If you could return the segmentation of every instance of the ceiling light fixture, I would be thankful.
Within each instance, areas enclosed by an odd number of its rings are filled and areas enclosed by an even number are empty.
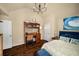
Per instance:
[[[46,3],[35,3],[33,9],[33,11],[39,13],[37,14],[45,12],[47,10]]]

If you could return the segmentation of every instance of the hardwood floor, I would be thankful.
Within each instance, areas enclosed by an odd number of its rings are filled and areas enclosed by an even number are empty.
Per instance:
[[[37,50],[41,48],[41,47],[45,42],[43,39],[40,43],[36,43],[32,45],[28,45],[26,46],[25,44],[21,45],[8,49],[4,50],[3,53],[4,56],[34,56],[34,54]]]

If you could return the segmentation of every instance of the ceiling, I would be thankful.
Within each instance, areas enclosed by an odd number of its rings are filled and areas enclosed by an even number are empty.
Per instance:
[[[0,8],[5,11],[9,13],[10,12],[12,12],[16,10],[24,9],[27,10],[25,9],[32,10],[33,9],[34,3],[0,3]],[[57,12],[58,14],[58,12],[54,10],[60,10],[60,12],[63,12],[61,10],[64,9],[62,10],[68,9],[70,10],[73,8],[70,7],[74,7],[73,9],[74,9],[78,8],[77,9],[77,12],[79,10],[78,6],[79,8],[79,4],[77,3],[46,3],[47,9],[47,15],[49,11],[50,12],[49,15],[52,11],[53,13]],[[64,6],[65,6],[65,7],[64,8]],[[71,9],[69,9],[70,8],[71,8]]]
[[[12,11],[19,9],[25,8],[29,9],[33,9],[32,8],[34,4],[32,3],[0,3],[0,5],[1,7],[9,12]]]
[[[10,12],[10,11],[13,11],[17,9],[26,8],[26,9],[32,9],[34,5],[34,3],[0,3],[0,6],[6,10]],[[49,8],[49,7],[55,7],[55,6],[58,7],[58,6],[61,6],[62,7],[63,5],[69,5],[70,4],[70,5],[76,5],[76,6],[79,5],[78,3],[74,3],[74,4],[73,3],[67,3],[65,4],[65,3],[47,3],[47,7]],[[62,6],[61,5],[62,5]]]

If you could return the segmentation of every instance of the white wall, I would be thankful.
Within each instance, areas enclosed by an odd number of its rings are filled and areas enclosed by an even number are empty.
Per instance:
[[[14,11],[10,13],[10,17],[12,22],[13,22],[13,46],[19,45],[24,43],[24,21],[35,19],[36,19],[36,22],[40,23],[41,26],[43,26],[43,22],[41,17],[38,15],[34,13],[27,9],[20,9],[15,11]],[[41,35],[43,39],[43,34],[42,36],[43,33],[41,29]]]
[[[43,21],[41,17],[37,14],[35,13],[31,10],[27,8],[22,8],[18,9],[16,8],[15,10],[11,10],[10,13],[8,10],[8,15],[9,21],[10,19],[12,22],[12,31],[13,35],[12,33],[13,37],[12,35],[13,39],[13,46],[20,45],[20,44],[24,44],[24,21],[35,19],[36,19],[36,22],[40,23],[41,27],[43,26]],[[8,20],[8,19],[5,19],[7,18],[3,16],[5,15],[1,15],[0,17],[0,21],[2,19],[7,20]],[[42,29],[40,30],[41,34],[41,39],[43,39],[43,30]],[[2,6],[0,7],[5,10],[7,11],[7,9],[3,8],[2,7]],[[8,9],[10,8],[12,7],[8,7]],[[15,7],[17,6],[12,6]]]
[[[0,22],[0,33],[2,33],[2,22]]]

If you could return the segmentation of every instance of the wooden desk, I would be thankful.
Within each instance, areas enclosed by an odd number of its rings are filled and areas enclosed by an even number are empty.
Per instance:
[[[36,44],[37,43],[39,43],[41,39],[40,33],[28,33],[25,37],[25,43],[27,43],[27,41],[32,40],[33,40],[33,37],[35,37]]]

